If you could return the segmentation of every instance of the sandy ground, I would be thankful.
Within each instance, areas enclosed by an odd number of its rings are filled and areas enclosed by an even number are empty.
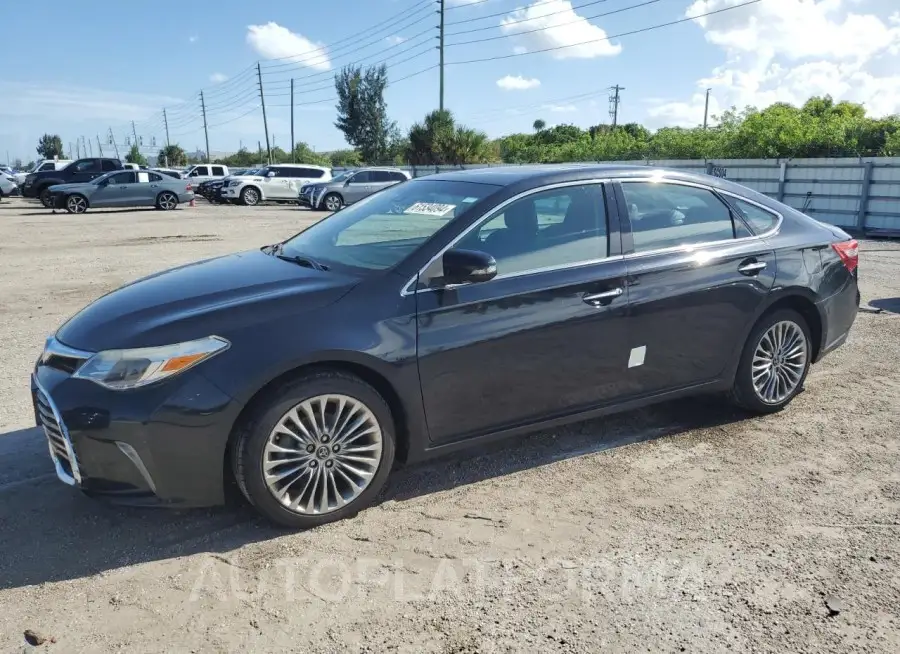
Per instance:
[[[55,480],[42,434],[33,427],[27,377],[47,333],[89,301],[131,279],[178,263],[280,240],[318,216],[292,207],[218,208],[204,204],[166,214],[153,211],[92,212],[80,217],[54,215],[22,200],[0,202],[0,333],[4,334],[0,379],[0,652],[22,652],[26,628],[52,639],[43,652],[574,652],[617,651],[783,652],[787,651],[898,652],[900,642],[900,243],[865,241],[861,269],[863,304],[882,307],[882,313],[861,313],[848,344],[811,370],[806,390],[782,415],[751,419],[710,398],[685,401],[533,435],[481,451],[400,471],[391,481],[382,503],[353,519],[305,533],[277,531],[243,507],[189,512],[123,509],[90,500]]]

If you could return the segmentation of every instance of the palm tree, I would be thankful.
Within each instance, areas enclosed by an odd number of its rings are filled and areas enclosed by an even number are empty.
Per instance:
[[[546,126],[546,122],[541,119],[536,119],[533,124],[533,128],[535,132],[540,132],[544,130]]]

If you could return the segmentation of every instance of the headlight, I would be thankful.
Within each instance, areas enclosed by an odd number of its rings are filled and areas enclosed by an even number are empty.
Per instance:
[[[112,390],[121,390],[137,388],[163,380],[178,374],[227,349],[230,345],[229,341],[217,336],[210,336],[199,340],[158,347],[103,351],[94,355],[75,372],[74,377],[92,381]]]
[[[34,174],[28,174],[25,179],[25,183],[28,184],[32,183],[36,177]]]

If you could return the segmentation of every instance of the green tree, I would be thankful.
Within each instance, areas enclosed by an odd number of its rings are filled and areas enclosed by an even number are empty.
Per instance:
[[[455,130],[455,121],[451,112],[447,110],[434,110],[427,115],[422,123],[416,123],[409,129],[408,140],[407,160],[414,165],[433,165],[445,163],[440,146],[441,141],[448,139]]]
[[[546,122],[542,119],[536,119],[533,124],[533,129],[535,132],[539,132],[543,131],[546,127]]]
[[[297,142],[294,147],[292,156],[294,163],[324,166],[332,165],[330,159],[324,154],[317,153],[307,144],[303,142]]]
[[[64,158],[64,150],[62,141],[59,135],[45,133],[39,140],[36,150],[39,155],[45,159]]]
[[[187,166],[187,156],[184,150],[176,144],[171,144],[160,149],[157,158],[157,166],[179,167]]]
[[[362,159],[359,152],[354,149],[345,149],[331,152],[327,154],[331,167],[356,167],[362,165]]]
[[[125,158],[126,162],[131,163],[135,163],[139,165],[148,165],[147,160],[140,152],[137,145],[134,143]]]
[[[360,66],[348,65],[335,75],[335,86],[338,97],[337,110],[338,116],[335,126],[344,133],[346,141],[352,146],[358,149],[363,160],[370,163],[374,163],[384,160],[388,155],[392,134],[396,132],[396,125],[388,119],[384,92],[388,82],[386,64],[364,68]]]
[[[900,156],[900,128],[887,135],[882,151],[885,156]]]

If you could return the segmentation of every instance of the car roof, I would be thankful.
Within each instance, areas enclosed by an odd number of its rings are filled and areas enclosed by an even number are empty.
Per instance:
[[[321,170],[329,170],[329,168],[323,166],[311,164],[280,163],[275,164],[269,164],[263,167],[296,167],[309,168]]]

